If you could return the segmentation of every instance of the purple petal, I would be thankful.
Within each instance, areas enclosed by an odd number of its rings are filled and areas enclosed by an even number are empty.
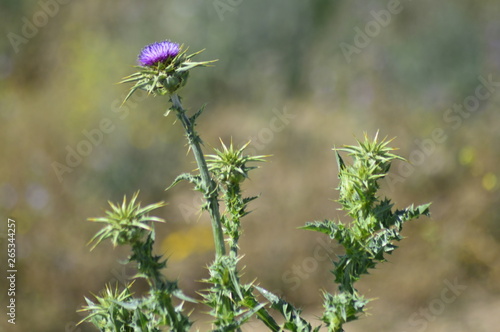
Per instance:
[[[162,62],[170,58],[172,58],[178,55],[180,51],[180,47],[179,44],[171,42],[167,40],[166,41],[158,42],[145,46],[142,50],[138,57],[138,61],[140,65],[145,66],[151,66],[157,63]]]

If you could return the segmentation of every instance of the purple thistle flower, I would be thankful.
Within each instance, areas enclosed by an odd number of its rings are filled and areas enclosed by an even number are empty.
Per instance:
[[[140,65],[145,66],[151,66],[160,62],[162,62],[170,58],[173,58],[179,54],[180,50],[179,44],[166,40],[167,41],[158,42],[145,46],[141,51],[138,57],[138,61]]]

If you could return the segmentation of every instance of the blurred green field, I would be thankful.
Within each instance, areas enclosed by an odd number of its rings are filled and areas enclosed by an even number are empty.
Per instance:
[[[432,201],[432,218],[412,222],[403,233],[406,237],[390,260],[358,284],[365,296],[378,299],[370,303],[370,315],[345,326],[347,331],[494,331],[500,323],[497,313],[500,303],[500,148],[500,29],[498,1],[459,0],[451,2],[413,1],[242,1],[214,0],[207,1],[83,2],[64,0],[21,1],[5,0],[0,4],[0,123],[2,162],[0,166],[1,312],[0,331],[94,331],[89,325],[74,326],[83,316],[75,311],[84,303],[83,297],[99,292],[107,282],[123,281],[134,273],[116,262],[126,257],[128,249],[103,245],[90,252],[86,244],[99,227],[85,219],[102,215],[108,200],[117,201],[138,191],[144,205],[165,199],[169,204],[157,213],[169,222],[158,227],[157,251],[170,256],[167,274],[194,297],[214,253],[207,216],[198,212],[202,199],[185,183],[164,191],[177,175],[195,168],[191,155],[186,155],[185,137],[174,117],[163,117],[167,100],[138,95],[119,108],[129,86],[114,84],[133,72],[137,54],[148,43],[168,39],[187,45],[192,52],[206,48],[198,60],[219,59],[214,67],[192,70],[188,85],[180,92],[191,111],[208,103],[197,128],[205,142],[205,151],[220,145],[219,138],[240,145],[251,139],[250,151],[271,156],[246,182],[247,195],[261,195],[252,205],[253,211],[244,221],[241,243],[245,278],[283,295],[313,318],[321,313],[321,289],[334,290],[328,259],[322,254],[338,252],[334,243],[311,232],[297,230],[304,222],[328,218],[344,218],[336,203],[336,165],[332,147],[353,143],[364,134],[396,137],[392,144],[413,164],[396,163],[382,190],[399,207]],[[6,218],[17,222],[16,326],[6,323]],[[459,293],[447,292],[450,282],[465,286]],[[205,331],[208,316],[196,316],[198,326]],[[258,331],[261,325],[251,323],[246,331]]]

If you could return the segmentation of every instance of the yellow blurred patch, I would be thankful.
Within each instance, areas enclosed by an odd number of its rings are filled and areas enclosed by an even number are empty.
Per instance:
[[[485,189],[489,191],[492,191],[497,187],[498,179],[496,175],[490,172],[489,172],[485,174],[482,179],[482,184]]]
[[[214,247],[211,228],[206,226],[194,226],[194,227],[169,234],[162,242],[161,247],[163,252],[167,253],[171,260],[180,261],[195,253],[202,253],[212,251]]]
[[[459,160],[460,164],[466,166],[472,164],[475,158],[476,153],[474,148],[470,146],[466,146],[462,148],[459,153]]]

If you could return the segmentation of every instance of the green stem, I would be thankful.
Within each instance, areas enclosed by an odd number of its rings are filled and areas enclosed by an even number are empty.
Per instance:
[[[244,206],[239,184],[236,183],[228,187],[224,192],[225,204],[229,211],[230,218],[229,225],[225,225],[227,230],[227,234],[225,234],[229,236],[229,249],[236,257],[238,252],[238,243],[241,232],[240,229],[240,224],[241,212],[245,206]]]
[[[176,111],[177,116],[180,120],[183,126],[200,172],[203,187],[208,206],[207,209],[210,216],[215,245],[216,257],[220,257],[225,255],[225,248],[218,201],[218,194],[215,183],[211,177],[202,151],[200,143],[201,141],[194,129],[194,123],[186,116],[185,111],[177,94],[171,94],[171,101]]]

